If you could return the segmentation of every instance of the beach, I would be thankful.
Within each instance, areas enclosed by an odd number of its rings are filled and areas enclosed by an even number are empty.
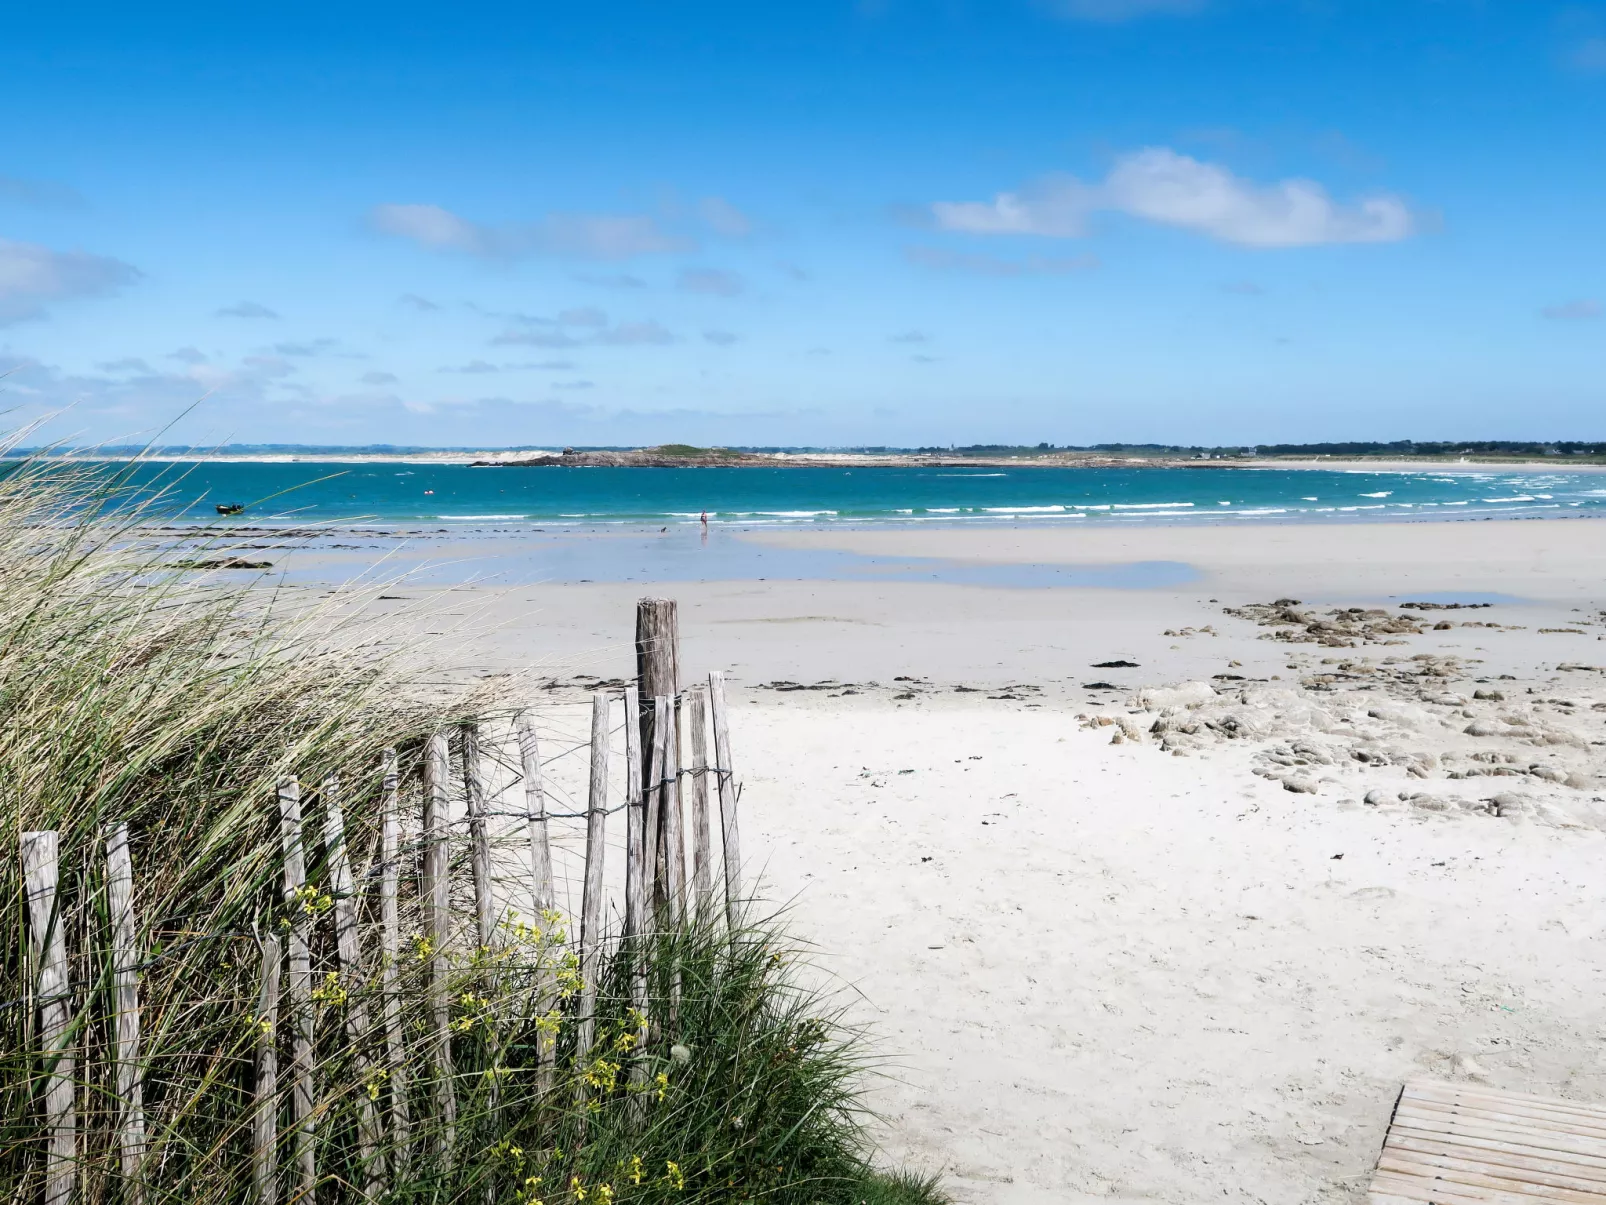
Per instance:
[[[773,558],[776,579],[399,584],[380,607],[450,641],[456,676],[527,674],[536,704],[556,714],[578,706],[592,687],[633,675],[633,602],[648,593],[679,599],[684,673],[727,673],[748,865],[892,1062],[873,1096],[887,1157],[940,1173],[959,1201],[1359,1201],[1401,1082],[1421,1074],[1585,1100],[1606,1098],[1599,1039],[1606,771],[1606,524],[1585,520],[1235,526],[786,528],[732,536]],[[791,577],[787,557],[832,552],[999,569],[1180,564],[1187,574],[1145,586],[959,584],[883,573],[854,580]],[[501,536],[451,544],[463,561],[492,562]]]

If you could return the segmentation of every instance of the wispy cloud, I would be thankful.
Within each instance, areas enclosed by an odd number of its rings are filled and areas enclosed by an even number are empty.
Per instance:
[[[974,235],[1026,235],[1060,238],[1084,236],[1091,214],[1111,211],[1249,247],[1289,247],[1341,243],[1377,243],[1398,241],[1415,233],[1418,223],[1405,201],[1393,195],[1376,195],[1348,205],[1335,202],[1317,182],[1296,178],[1260,186],[1223,168],[1159,146],[1122,155],[1103,181],[1092,186],[1068,175],[1051,176],[1022,191],[998,193],[991,201],[935,202],[930,212],[940,228]]]
[[[597,342],[613,345],[667,344],[675,341],[674,336],[665,328],[655,321],[640,322],[621,324],[597,335]]]
[[[1088,254],[1066,257],[1030,256],[1018,259],[1005,258],[982,254],[958,252],[948,248],[925,246],[912,246],[904,249],[907,262],[931,269],[961,272],[984,276],[1006,277],[1066,275],[1096,269],[1101,265],[1097,256]]]
[[[223,307],[215,311],[216,316],[255,319],[277,320],[281,317],[277,312],[257,302],[246,300],[230,306]]]
[[[388,385],[396,383],[399,379],[395,374],[384,371],[372,371],[364,374],[360,379],[363,384],[374,386]]]
[[[1568,57],[1569,61],[1574,68],[1589,73],[1599,73],[1606,72],[1606,37],[1596,36],[1584,39],[1574,47]]]
[[[642,214],[551,213],[536,222],[495,226],[477,223],[434,204],[381,204],[370,211],[370,224],[380,233],[407,240],[425,249],[494,258],[511,258],[540,252],[596,259],[625,259],[640,255],[690,249],[692,241],[664,230],[655,218]]]
[[[929,342],[929,336],[918,330],[911,330],[888,337],[890,342],[902,344],[923,344]]]
[[[501,370],[497,365],[481,359],[476,359],[466,364],[458,366],[444,366],[435,370],[440,373],[481,374],[495,373]]]
[[[729,297],[738,295],[745,290],[745,282],[739,274],[723,270],[686,268],[680,272],[677,279],[677,286],[681,291]]]
[[[321,355],[334,349],[339,344],[339,340],[331,337],[325,337],[307,341],[275,343],[274,349],[277,353],[287,356],[310,357]]]
[[[184,346],[168,354],[167,358],[177,360],[191,365],[204,363],[208,362],[208,356],[197,348],[193,346]]]
[[[633,275],[621,273],[615,274],[578,274],[573,278],[578,282],[611,289],[641,289],[646,287],[646,281]]]
[[[153,371],[150,366],[144,359],[136,357],[125,357],[117,360],[97,362],[96,366],[99,370],[109,373],[131,373],[148,374]]]
[[[555,349],[573,348],[581,345],[581,340],[560,330],[524,329],[508,329],[492,338],[491,343],[498,346],[519,345]]]
[[[398,299],[401,304],[422,312],[435,311],[441,308],[438,304],[431,300],[415,293],[405,293]]]
[[[0,325],[44,317],[47,304],[70,299],[110,294],[140,279],[142,274],[132,266],[114,258],[77,251],[58,251],[36,244],[0,239]]]
[[[667,344],[675,341],[673,334],[660,324],[652,320],[611,324],[608,315],[600,309],[584,307],[562,311],[556,319],[514,315],[520,325],[506,329],[491,340],[493,346],[525,346],[555,349],[566,349],[589,345],[616,345]]]
[[[1246,280],[1240,280],[1224,283],[1221,287],[1223,292],[1244,296],[1261,296],[1265,291],[1262,286],[1252,281]]]
[[[84,206],[84,199],[77,191],[66,185],[57,182],[26,179],[8,176],[0,176],[0,200],[43,208],[78,208]]]
[[[730,238],[742,238],[752,233],[753,224],[750,218],[725,199],[715,196],[711,196],[702,199],[698,204],[698,213],[706,225],[717,234]]]
[[[1540,312],[1543,318],[1562,321],[1595,319],[1602,314],[1602,303],[1595,299],[1582,298],[1543,307]]]
[[[728,331],[715,329],[702,331],[702,336],[705,341],[716,346],[727,347],[737,343],[740,337],[734,333]]]
[[[1183,15],[1204,9],[1204,0],[1043,0],[1042,7],[1055,15],[1074,20],[1108,23],[1118,23],[1153,15]]]

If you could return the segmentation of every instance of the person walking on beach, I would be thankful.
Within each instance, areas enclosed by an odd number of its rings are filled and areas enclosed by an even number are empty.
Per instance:
[[[708,526],[708,515],[705,509],[700,514],[700,521],[701,525],[705,530]]]

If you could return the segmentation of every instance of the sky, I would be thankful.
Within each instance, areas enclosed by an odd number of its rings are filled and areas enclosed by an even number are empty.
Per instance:
[[[1352,439],[1602,439],[1606,420],[1606,5],[1507,0],[817,0],[787,3],[332,3],[99,5],[64,1],[10,9],[0,103],[0,398],[11,426],[43,419],[40,439],[439,446],[706,444],[809,446],[1139,442],[1226,444]]]

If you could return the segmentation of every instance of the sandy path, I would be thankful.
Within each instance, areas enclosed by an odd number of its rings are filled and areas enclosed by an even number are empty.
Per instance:
[[[1400,816],[1289,794],[1215,764],[1174,760],[1076,728],[1067,714],[990,705],[897,710],[876,702],[841,711],[790,703],[745,707],[735,719],[746,766],[749,838],[776,897],[796,897],[796,925],[832,953],[827,965],[858,988],[886,1048],[900,1052],[902,1082],[881,1090],[888,1154],[944,1171],[962,1201],[1048,1202],[1102,1199],[1297,1202],[1359,1199],[1400,1081],[1413,1074],[1476,1075],[1502,1087],[1606,1099],[1600,943],[1606,900],[1602,834],[1513,824],[1492,818]]]

